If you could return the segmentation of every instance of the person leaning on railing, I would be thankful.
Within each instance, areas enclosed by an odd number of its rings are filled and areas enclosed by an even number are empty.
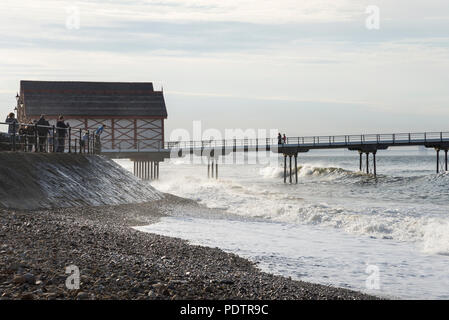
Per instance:
[[[29,121],[27,126],[25,127],[26,129],[26,140],[27,150],[25,151],[31,152],[34,145],[35,147],[36,143],[36,131],[35,124],[31,121]]]
[[[18,139],[16,139],[16,143],[20,144],[19,145],[18,150],[22,151],[26,151],[26,145],[27,131],[27,127],[22,125],[21,125],[18,132]]]
[[[84,130],[82,136],[80,140],[80,153],[85,153],[86,151],[86,146],[89,140],[89,134],[87,130]]]
[[[67,129],[69,128],[69,124],[64,122],[64,116],[60,115],[58,121],[56,125],[57,133],[57,145],[56,152],[64,152],[65,146],[65,138],[67,135]]]
[[[101,151],[101,134],[103,133],[106,126],[103,124],[101,124],[99,128],[95,131],[94,149],[94,153],[100,153]]]

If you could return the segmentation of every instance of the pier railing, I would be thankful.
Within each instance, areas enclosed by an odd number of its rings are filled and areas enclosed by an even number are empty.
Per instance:
[[[95,133],[88,130],[79,129],[78,138],[73,138],[71,127],[64,128],[53,125],[46,126],[35,123],[4,122],[0,122],[0,127],[4,128],[5,132],[0,132],[0,151],[46,152],[55,152],[84,153],[91,154],[99,152],[100,144],[99,137],[96,136]],[[66,133],[63,135],[59,134],[62,130]]]
[[[398,146],[411,145],[425,145],[426,143],[443,142],[449,142],[449,132],[424,132],[420,133],[403,133],[381,134],[342,135],[328,136],[316,136],[288,137],[280,143],[277,138],[249,139],[206,140],[196,141],[170,141],[165,143],[164,149],[183,149],[216,148],[251,147],[273,145],[282,145],[317,148],[340,147],[369,144],[371,145],[384,144],[391,146],[398,145]]]

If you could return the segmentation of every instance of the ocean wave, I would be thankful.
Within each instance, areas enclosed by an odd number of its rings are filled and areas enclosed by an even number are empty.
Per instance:
[[[439,203],[446,203],[448,196],[449,174],[445,173],[410,176],[399,176],[380,174],[376,180],[370,175],[341,168],[331,163],[326,165],[306,164],[297,167],[300,184],[296,186],[282,185],[283,167],[269,166],[251,169],[230,168],[217,179],[207,179],[207,174],[197,174],[198,169],[188,169],[188,174],[181,176],[177,173],[154,183],[156,187],[162,191],[197,200],[207,207],[223,209],[230,213],[251,219],[256,217],[276,222],[311,225],[338,229],[347,233],[383,239],[391,239],[416,243],[422,252],[433,254],[449,254],[449,220]]]
[[[330,179],[347,178],[351,178],[370,177],[371,175],[358,171],[352,171],[337,167],[321,167],[310,165],[301,165],[294,168],[293,166],[292,171],[293,173],[298,172],[298,178],[325,178]],[[260,169],[259,174],[266,178],[282,178],[284,175],[284,167],[271,167],[269,166],[264,168]],[[289,168],[287,168],[287,176],[289,173]]]

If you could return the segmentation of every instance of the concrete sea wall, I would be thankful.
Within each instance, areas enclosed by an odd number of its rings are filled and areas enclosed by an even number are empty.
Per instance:
[[[0,157],[0,208],[23,209],[36,209],[93,205],[103,205],[133,203],[145,202],[162,198],[164,196],[148,184],[140,180],[111,160],[102,156],[73,154],[57,154],[23,153],[1,152]]]

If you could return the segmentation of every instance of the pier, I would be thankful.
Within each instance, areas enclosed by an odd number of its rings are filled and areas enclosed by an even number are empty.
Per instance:
[[[422,146],[436,150],[436,172],[448,171],[449,132],[439,132],[405,133],[348,135],[322,136],[288,137],[284,143],[279,144],[277,138],[257,139],[240,139],[196,141],[174,141],[165,143],[164,148],[172,157],[180,157],[190,154],[208,157],[208,177],[214,177],[213,173],[215,160],[215,177],[218,177],[218,165],[216,159],[220,156],[224,156],[234,152],[271,152],[282,154],[284,158],[284,183],[292,183],[294,174],[296,183],[298,183],[297,167],[299,154],[308,152],[312,150],[333,149],[346,149],[359,152],[359,171],[367,173],[377,177],[377,160],[376,155],[378,150],[386,150],[391,147]],[[444,151],[444,158],[440,160],[440,151]],[[295,170],[291,169],[293,159]],[[373,167],[370,167],[370,154]],[[210,163],[212,167],[212,175],[210,171]]]
[[[219,173],[218,159],[223,156],[239,152],[271,152],[283,155],[284,183],[294,183],[298,183],[298,155],[312,150],[335,149],[345,149],[358,152],[359,156],[358,163],[358,170],[377,177],[377,151],[395,147],[423,146],[430,149],[434,149],[436,153],[436,173],[448,171],[449,132],[398,133],[386,134],[341,135],[327,136],[288,137],[284,143],[279,144],[277,138],[255,139],[238,139],[191,141],[171,141],[149,146],[147,139],[122,139],[121,143],[127,144],[128,148],[104,149],[97,145],[95,135],[88,132],[88,141],[82,148],[80,147],[81,135],[81,129],[76,130],[78,138],[72,139],[73,132],[72,128],[67,128],[67,136],[64,151],[70,153],[100,154],[113,159],[129,159],[134,162],[134,175],[143,180],[159,180],[159,163],[169,158],[179,158],[188,155],[194,155],[207,158],[207,177],[218,179]],[[6,151],[37,152],[39,137],[16,134],[16,127],[13,134],[0,141],[0,148]],[[55,138],[50,144],[46,139],[45,152],[55,152]],[[45,127],[52,132],[51,136],[55,137],[55,126]],[[31,125],[16,123],[17,128]],[[33,125],[37,132],[38,125]],[[444,156],[441,156],[440,152],[444,152]],[[8,123],[0,123],[4,125]]]

